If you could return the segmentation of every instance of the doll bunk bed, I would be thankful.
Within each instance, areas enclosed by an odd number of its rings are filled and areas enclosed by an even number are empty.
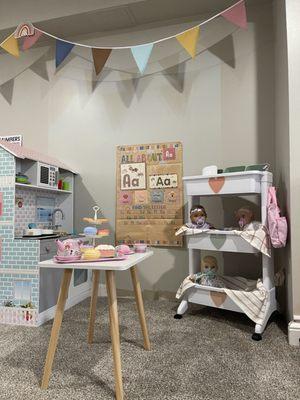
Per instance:
[[[247,172],[229,173],[208,176],[204,175],[200,176],[192,176],[183,178],[188,199],[188,205],[190,210],[195,204],[200,204],[200,198],[203,196],[233,196],[260,195],[261,217],[261,223],[266,226],[267,224],[267,203],[268,189],[272,184],[272,173],[265,171],[245,171]],[[186,235],[186,239],[189,255],[189,275],[194,274],[198,272],[201,258],[201,250],[232,252],[243,253],[256,253],[260,252],[233,231],[219,230],[212,230],[195,235]],[[179,320],[188,308],[188,303],[193,303],[225,309],[238,312],[244,312],[232,299],[227,296],[224,289],[218,287],[199,285],[195,285],[184,293],[176,315],[173,317]],[[268,292],[266,304],[265,316],[261,324],[255,324],[255,331],[252,336],[252,340],[261,340],[263,332],[272,313],[277,310],[274,281],[274,268],[273,253],[271,249],[271,257],[262,254],[262,282],[264,287]],[[219,297],[221,301],[214,301],[214,297]]]

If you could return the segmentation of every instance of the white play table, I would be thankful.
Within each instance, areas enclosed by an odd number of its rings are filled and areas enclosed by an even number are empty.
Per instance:
[[[131,255],[125,260],[98,262],[76,263],[60,264],[56,263],[51,259],[39,263],[39,267],[43,268],[64,269],[56,309],[49,345],[44,368],[44,372],[41,387],[47,389],[49,382],[60,329],[72,274],[74,269],[89,269],[93,270],[93,281],[90,308],[88,335],[88,343],[92,345],[93,339],[100,272],[105,271],[109,307],[110,327],[114,364],[116,392],[116,400],[123,400],[123,390],[121,364],[120,349],[119,324],[118,318],[116,288],[115,281],[115,271],[124,271],[130,269],[137,307],[144,340],[144,348],[150,351],[150,345],[144,311],[142,295],[141,289],[137,274],[137,265],[154,254],[151,250],[145,253],[135,254]]]

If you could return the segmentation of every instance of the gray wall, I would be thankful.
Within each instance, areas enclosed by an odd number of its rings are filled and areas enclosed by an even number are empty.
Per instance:
[[[300,294],[299,290],[300,276],[300,271],[299,267],[300,261],[300,250],[299,246],[300,232],[300,215],[298,211],[300,194],[300,162],[299,158],[300,138],[299,134],[300,130],[300,77],[299,73],[300,69],[300,49],[299,45],[300,29],[299,19],[300,17],[300,3],[296,0],[286,0],[287,39],[288,57],[289,101],[289,126],[290,148],[290,207],[291,211],[290,218],[290,230],[291,242],[292,292],[293,299],[292,310],[292,319],[300,321]]]
[[[289,112],[288,69],[287,44],[285,1],[279,0],[275,0],[273,4],[274,8],[274,43],[275,89],[275,146],[276,150],[275,157],[275,183],[280,189],[278,192],[280,204],[283,213],[290,219],[290,152],[289,129]],[[282,306],[288,311],[288,318],[291,319],[292,309],[292,273],[290,255],[291,238],[290,237],[286,248],[275,251],[275,260],[277,271],[284,266],[286,275],[285,286],[279,290],[279,294]]]
[[[300,3],[296,0],[274,0],[275,42],[274,51],[275,77],[275,132],[276,154],[276,178],[277,184],[281,189],[281,203],[284,213],[288,215],[290,229],[288,247],[277,252],[277,265],[285,267],[286,275],[285,293],[281,293],[281,298],[286,300],[287,315],[289,320],[300,320],[300,301],[299,284],[300,280],[299,265],[300,261],[299,240],[300,216],[297,208],[299,203],[300,191],[299,147],[300,111],[300,100],[299,96],[300,82],[299,74],[300,66],[299,38],[300,34],[299,20],[300,12]]]
[[[217,43],[191,61],[176,66],[176,60],[186,60],[184,51],[180,51],[176,42],[170,44],[169,53],[162,59],[157,49],[150,69],[158,73],[132,81],[129,74],[117,70],[95,85],[90,57],[76,49],[62,68],[55,73],[51,52],[35,64],[34,71],[28,69],[16,78],[11,106],[0,95],[1,133],[23,133],[26,146],[39,149],[60,158],[80,172],[75,191],[76,207],[76,228],[82,229],[81,219],[96,202],[110,221],[112,232],[114,228],[115,191],[115,145],[181,140],[184,147],[184,175],[199,174],[205,165],[216,164],[221,167],[269,161],[274,164],[274,95],[273,91],[274,83],[272,3],[265,3],[249,9],[249,28],[245,31],[226,26],[208,34],[203,33],[202,45]],[[174,292],[188,271],[186,249],[155,249],[155,256],[143,264],[140,271],[143,287],[149,290]],[[124,289],[132,288],[127,274],[119,274],[118,287]],[[110,65],[115,68],[125,62],[127,57],[122,51],[119,56],[115,53]],[[210,206],[210,220],[217,222],[218,216],[214,214],[215,206]],[[46,77],[44,68],[46,63],[49,81],[40,77]],[[234,33],[218,42],[226,33]]]

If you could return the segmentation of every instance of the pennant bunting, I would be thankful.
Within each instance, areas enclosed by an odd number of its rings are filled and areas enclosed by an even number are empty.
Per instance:
[[[61,64],[71,51],[74,46],[74,44],[59,40],[58,38],[56,41],[56,68]]]
[[[92,48],[92,53],[94,64],[95,72],[97,76],[102,70],[112,50],[110,49],[100,49]]]
[[[23,41],[22,47],[23,51],[30,49],[38,40],[42,34],[42,32],[35,30],[33,35],[29,36],[26,36]]]
[[[153,48],[153,43],[150,44],[142,45],[132,47],[131,50],[133,56],[141,74],[143,74],[145,70]]]
[[[17,39],[13,36],[10,36],[0,45],[2,48],[12,55],[16,57],[19,57],[19,50],[18,43]]]
[[[196,53],[197,43],[200,31],[200,29],[198,25],[197,27],[196,27],[176,36],[176,38],[178,41],[185,49],[190,55],[193,59],[195,57]]]
[[[221,15],[227,20],[236,25],[244,29],[248,28],[247,27],[247,18],[246,9],[244,1],[234,6],[228,10],[223,12]]]

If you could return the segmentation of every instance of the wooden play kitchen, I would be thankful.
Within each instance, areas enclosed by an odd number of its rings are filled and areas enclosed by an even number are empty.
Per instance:
[[[86,269],[93,270],[93,280],[90,309],[88,332],[88,343],[93,344],[94,330],[100,271],[105,271],[109,308],[110,330],[112,345],[114,365],[116,394],[116,400],[123,400],[123,389],[121,365],[119,328],[115,279],[115,271],[121,271],[130,270],[135,296],[136,303],[144,341],[144,346],[145,350],[150,350],[150,345],[144,311],[142,295],[141,289],[137,273],[137,265],[154,254],[151,250],[144,253],[133,254],[124,260],[113,261],[78,263],[59,264],[51,260],[40,262],[39,265],[42,268],[64,269],[57,304],[49,345],[44,368],[44,372],[41,387],[47,390],[52,369],[53,362],[56,349],[65,306],[68,294],[69,287],[73,270],[80,269]]]

